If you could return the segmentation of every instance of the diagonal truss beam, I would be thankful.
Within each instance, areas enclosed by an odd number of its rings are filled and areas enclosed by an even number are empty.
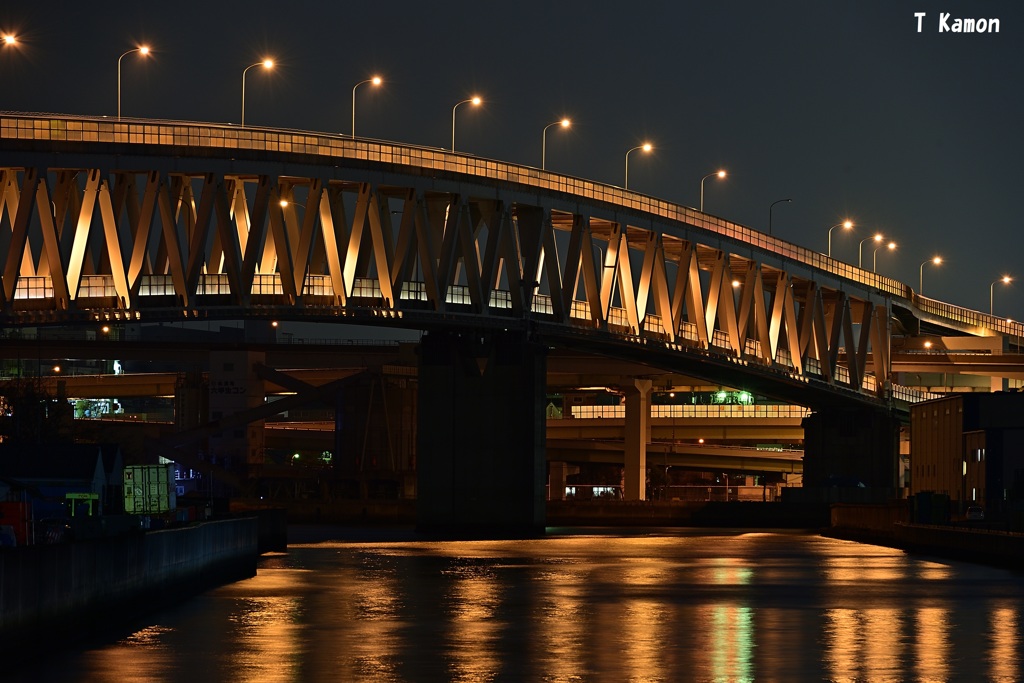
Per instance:
[[[19,310],[30,285],[45,296],[33,306],[48,305],[52,311],[91,309],[97,304],[79,296],[84,276],[99,276],[115,294],[117,308],[145,310],[156,292],[189,309],[201,308],[211,291],[235,306],[247,307],[258,301],[300,308],[309,305],[359,308],[531,318],[697,349],[860,389],[870,355],[881,382],[889,381],[887,305],[826,287],[759,260],[749,248],[702,244],[699,238],[666,225],[641,227],[613,211],[598,217],[599,207],[567,209],[438,189],[428,183],[406,187],[336,178],[88,169],[1,168],[0,177],[0,260],[4,311]]]

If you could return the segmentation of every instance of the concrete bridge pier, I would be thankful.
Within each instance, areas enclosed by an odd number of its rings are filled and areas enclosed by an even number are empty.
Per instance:
[[[815,411],[803,420],[804,432],[804,487],[857,487],[858,482],[875,491],[875,497],[895,495],[899,480],[899,446],[900,420],[884,411],[869,409],[837,409]]]
[[[652,381],[648,379],[635,379],[632,386],[625,387],[625,413],[624,478],[623,499],[633,501],[646,499],[647,481],[646,447],[650,440],[650,422]]]
[[[543,534],[545,525],[545,486],[547,471],[545,452],[545,409],[546,348],[527,339],[526,334],[515,332],[430,332],[422,338],[419,351],[417,442],[417,523],[419,531],[483,537],[519,537]]]
[[[549,463],[548,474],[548,479],[549,499],[560,501],[566,499],[566,489],[568,478],[571,474],[576,474],[579,470],[579,466],[573,466],[566,462],[560,461],[553,461]]]

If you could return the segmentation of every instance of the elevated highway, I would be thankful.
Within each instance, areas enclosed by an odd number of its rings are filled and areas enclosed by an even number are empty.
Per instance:
[[[807,406],[852,403],[891,407],[917,396],[892,383],[889,336],[933,330],[983,336],[1024,334],[1022,325],[918,296],[906,285],[723,219],[617,187],[449,151],[317,133],[184,122],[9,114],[0,115],[0,233],[3,322],[8,327],[54,324],[242,318],[327,320],[428,329],[519,330],[557,344],[646,361]]]
[[[895,381],[892,352],[897,340],[933,336],[1011,339],[1024,336],[1019,323],[920,296],[907,285],[724,219],[618,187],[445,150],[320,133],[187,122],[1,113],[0,123],[0,323],[6,328],[242,319],[338,322],[425,330],[419,349],[421,431],[422,488],[438,493],[424,504],[433,521],[472,518],[536,520],[543,459],[543,400],[550,350],[565,349],[616,359],[645,369],[626,383],[627,497],[640,497],[651,391],[662,373],[743,389],[813,411],[805,421],[808,480],[825,480],[828,473],[851,474],[876,486],[893,486],[895,430],[909,403],[927,396]],[[451,495],[476,476],[521,492],[471,504]],[[455,404],[477,411],[458,424],[450,416]]]

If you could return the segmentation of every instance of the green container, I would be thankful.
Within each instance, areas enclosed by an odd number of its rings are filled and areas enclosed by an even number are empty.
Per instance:
[[[124,505],[125,513],[147,515],[168,512],[176,508],[176,500],[174,476],[174,468],[172,464],[164,465],[143,465],[125,466],[124,471]]]

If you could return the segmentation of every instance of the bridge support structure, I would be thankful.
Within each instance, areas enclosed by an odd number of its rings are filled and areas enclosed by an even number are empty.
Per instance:
[[[254,369],[265,362],[265,353],[239,350],[210,352],[209,390],[209,407],[211,419],[215,421],[263,406],[266,402],[264,384]],[[209,460],[227,467],[246,469],[263,463],[265,455],[264,419],[254,419],[233,430],[225,430],[211,434],[207,441]]]
[[[900,420],[887,412],[865,408],[856,410],[838,408],[815,412],[804,419],[804,488],[834,487],[859,487],[858,482],[875,491],[871,495],[876,497],[895,495],[899,479],[899,446]]]
[[[648,379],[635,379],[632,386],[625,387],[625,413],[624,480],[623,499],[632,501],[645,500],[647,487],[647,470],[646,457],[647,445],[650,440],[650,418],[652,381]]]
[[[422,338],[419,351],[417,450],[417,527],[421,532],[486,537],[523,537],[543,534],[545,523],[545,484],[547,473],[544,411],[546,356],[545,348],[528,340],[522,332],[430,332]]]
[[[550,461],[549,466],[548,483],[549,499],[559,501],[566,499],[566,491],[567,481],[570,474],[578,472],[579,467],[575,467],[564,461]]]

